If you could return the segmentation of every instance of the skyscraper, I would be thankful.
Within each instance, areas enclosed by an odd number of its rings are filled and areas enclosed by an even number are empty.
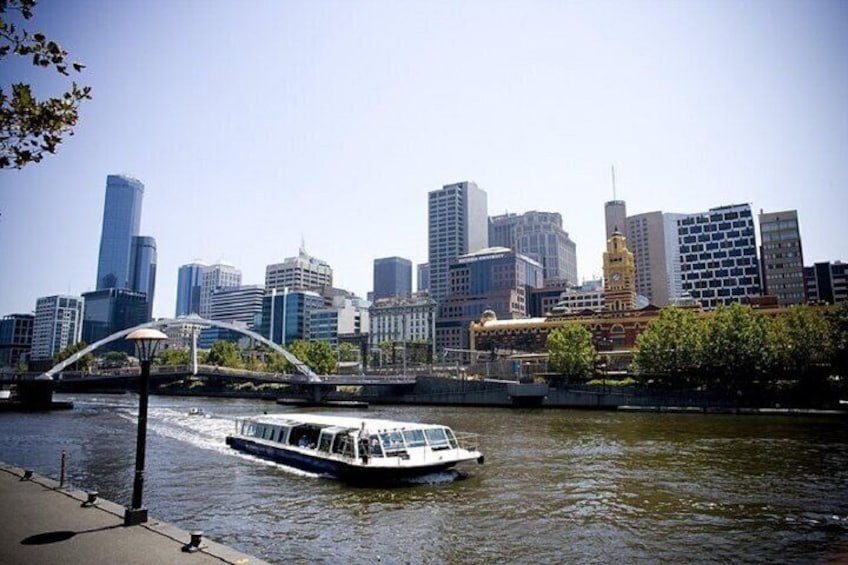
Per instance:
[[[282,263],[266,265],[265,287],[269,291],[273,290],[282,291],[286,288],[291,289],[318,289],[322,287],[332,287],[333,279],[333,271],[330,265],[326,262],[310,255],[306,252],[305,247],[301,245],[298,256],[286,258]]]
[[[84,299],[78,296],[56,295],[37,299],[35,318],[33,324],[31,358],[35,360],[52,358],[55,354],[82,340],[83,310]]]
[[[430,286],[430,268],[429,263],[422,263],[417,265],[417,290],[420,292],[429,292]]]
[[[706,213],[684,215],[677,221],[681,267],[682,289],[708,309],[740,301],[744,298],[761,294],[760,280],[753,218],[749,204],[712,208]]]
[[[251,329],[255,328],[256,319],[261,315],[265,289],[262,285],[239,286],[219,288],[211,293],[209,319],[239,325]]]
[[[625,201],[619,200],[613,200],[605,203],[605,216],[606,238],[610,239],[616,230],[627,239],[630,236],[627,232],[627,222],[626,205]]]
[[[544,276],[546,280],[563,280],[577,285],[576,246],[563,229],[562,217],[560,213],[531,211],[523,214],[507,214],[490,217],[489,222],[489,246],[494,247],[506,247],[531,258],[542,264],[544,268]]]
[[[147,304],[147,320],[151,319],[155,288],[157,257],[156,242],[153,237],[139,235],[144,186],[139,180],[123,175],[108,175],[103,216],[96,289],[101,290],[113,288],[129,290],[139,293],[144,293]]]
[[[203,318],[209,318],[211,314],[211,297],[214,292],[220,289],[241,286],[242,272],[234,266],[220,261],[219,263],[205,267],[203,272],[199,308],[199,315]]]
[[[627,247],[633,253],[635,262],[635,281],[637,294],[646,297],[650,303],[661,307],[666,306],[680,298],[682,292],[680,278],[680,259],[677,228],[677,221],[685,215],[655,211],[631,216],[626,218]]]
[[[412,264],[410,260],[399,257],[375,258],[373,266],[373,300],[394,297],[410,297],[412,290]]]
[[[124,175],[108,175],[105,197],[96,289],[115,288],[131,289],[133,282],[133,237],[139,236],[144,186],[139,180]]]
[[[428,192],[428,242],[430,273],[430,296],[440,302],[448,293],[448,273],[450,263],[459,256],[477,251],[488,247],[488,221],[487,194],[472,182],[461,182],[443,186],[442,189]]]
[[[180,266],[178,273],[177,295],[175,315],[178,317],[193,314],[199,315],[200,311],[200,303],[203,281],[203,272],[208,265],[200,261],[194,261],[194,262]]]
[[[805,300],[805,295],[802,247],[797,212],[796,210],[768,213],[760,211],[759,218],[761,241],[761,255],[764,294],[777,297],[780,305],[802,304]]]
[[[32,346],[34,315],[30,314],[10,314],[0,319],[0,367],[15,367],[20,363],[26,361],[30,354]]]
[[[144,293],[127,289],[107,288],[82,294],[85,304],[85,311],[83,319],[83,332],[82,337],[85,342],[91,344],[121,330],[133,327],[148,321],[149,304]],[[129,354],[133,354],[135,345],[125,340],[117,340],[105,345],[102,349],[107,350],[123,351]]]

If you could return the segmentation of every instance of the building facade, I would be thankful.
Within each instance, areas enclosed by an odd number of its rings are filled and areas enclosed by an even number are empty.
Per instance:
[[[760,229],[762,277],[763,293],[767,295],[776,296],[780,305],[791,305],[804,303],[806,300],[802,246],[797,211],[793,210],[767,213],[761,211],[758,218]]]
[[[667,213],[656,211],[626,217],[626,228],[627,247],[634,254],[636,293],[647,298],[650,303],[661,307],[671,304],[682,296],[682,284],[680,276],[680,258],[677,221],[686,215]]]
[[[606,239],[610,239],[616,230],[627,238],[629,234],[627,232],[627,222],[626,203],[622,200],[613,200],[605,203],[605,219]]]
[[[368,332],[369,324],[369,308],[358,301],[350,299],[337,300],[334,306],[313,311],[310,318],[309,339],[328,342],[334,348],[338,347],[341,336],[346,336],[350,339],[354,337]]]
[[[506,247],[535,260],[543,265],[545,280],[559,279],[577,285],[576,246],[562,226],[562,217],[560,213],[531,211],[520,215],[512,214],[491,217],[489,223],[489,246],[494,247]]]
[[[428,197],[428,261],[430,268],[430,296],[440,302],[449,293],[449,265],[459,256],[486,248],[488,244],[488,217],[487,194],[472,182],[460,182],[443,186],[442,189],[429,192]]]
[[[761,289],[753,218],[749,204],[713,208],[705,213],[685,215],[677,221],[681,271],[682,291],[701,303],[706,310],[761,295]]]
[[[223,289],[237,287],[241,285],[242,275],[241,271],[234,266],[220,261],[219,263],[205,267],[203,270],[202,281],[199,305],[200,310],[199,315],[203,318],[209,318],[211,315],[211,297],[214,292]]]
[[[263,300],[266,293],[264,287],[260,285],[245,285],[247,286],[228,287],[220,288],[213,291],[210,300],[210,315],[209,319],[229,323],[252,330],[261,316]]]
[[[419,294],[408,298],[393,298],[376,301],[371,306],[369,310],[370,319],[369,334],[369,350],[376,350],[382,343],[391,342],[412,342],[427,343],[432,350],[434,343],[434,334],[437,309],[437,303],[425,295]]]
[[[333,287],[333,271],[328,263],[308,254],[302,245],[298,256],[286,258],[282,263],[266,265],[265,286],[269,291],[275,289],[279,292],[287,288],[291,290],[308,289],[318,289],[324,287]]]
[[[824,262],[816,263],[812,266],[804,267],[806,300],[810,303],[817,303],[821,302],[835,304],[848,301],[848,263],[838,261],[834,262]]]
[[[373,266],[373,300],[395,297],[409,297],[412,292],[412,261],[399,257],[375,258]]]
[[[35,316],[31,314],[9,314],[0,319],[0,367],[15,367],[21,363],[25,363],[29,359],[32,347],[33,328]]]
[[[607,251],[603,254],[605,310],[615,312],[630,311],[635,309],[636,301],[635,266],[633,253],[627,248],[626,238],[619,231],[614,231],[612,236],[607,242]]]
[[[82,339],[88,344],[92,344],[119,331],[133,327],[148,321],[148,304],[146,294],[125,289],[108,288],[82,294],[85,301],[85,307],[82,326]],[[102,350],[124,351],[130,355],[134,355],[134,345],[126,340],[116,340],[102,347]]]
[[[429,292],[430,284],[430,268],[429,263],[423,263],[417,265],[417,292]]]
[[[448,295],[440,302],[436,322],[436,350],[453,349],[468,349],[468,328],[470,323],[479,320],[485,311],[491,311],[501,318],[523,318],[528,316],[531,290],[543,287],[543,268],[539,263],[508,248],[499,247],[485,249],[461,256],[451,263],[449,275],[450,285]]]
[[[131,290],[144,293],[147,299],[147,320],[153,320],[153,307],[157,269],[157,252],[156,241],[153,237],[145,236],[137,236],[132,238],[132,278]]]
[[[203,275],[205,270],[208,265],[204,262],[197,261],[180,266],[178,273],[177,294],[175,314],[176,317],[187,316],[192,314],[199,315],[203,283]]]
[[[309,339],[311,318],[312,312],[326,308],[323,296],[313,291],[303,290],[290,291],[285,288],[283,293],[270,292],[265,295],[262,306],[261,324],[258,333],[285,347],[295,341]]]
[[[62,295],[55,295],[37,299],[35,316],[33,321],[31,359],[36,360],[50,359],[56,354],[82,340],[82,336],[84,308],[84,299],[78,296]]]

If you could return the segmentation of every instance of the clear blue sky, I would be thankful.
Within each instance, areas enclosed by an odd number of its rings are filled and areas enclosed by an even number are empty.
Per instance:
[[[94,288],[106,175],[128,173],[146,184],[141,232],[158,240],[159,266],[154,315],[173,316],[178,266],[194,259],[225,260],[241,268],[245,284],[263,284],[265,266],[296,254],[302,237],[309,252],[333,265],[336,285],[363,295],[370,290],[373,258],[398,255],[419,263],[427,260],[427,192],[456,181],[473,180],[488,193],[489,214],[532,210],[559,211],[577,248],[579,277],[599,275],[604,244],[603,203],[611,198],[610,165],[615,164],[619,199],[627,200],[628,212],[696,212],[731,203],[751,203],[755,211],[799,210],[805,261],[848,260],[844,230],[848,197],[848,1],[647,2],[487,1],[476,2],[96,1],[41,0],[31,25],[55,37],[76,58],[89,66],[79,79],[93,88],[93,100],[84,105],[78,131],[52,156],[21,171],[0,171],[0,314],[33,311],[37,297],[59,293],[79,294]],[[37,83],[41,94],[57,91],[53,75],[5,60],[0,69],[3,84],[19,78]]]

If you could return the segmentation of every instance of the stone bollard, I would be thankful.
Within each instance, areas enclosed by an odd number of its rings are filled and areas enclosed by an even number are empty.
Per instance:
[[[187,544],[182,547],[182,552],[193,553],[198,551],[203,548],[201,548],[201,542],[203,531],[201,530],[194,530],[190,532],[190,540]]]

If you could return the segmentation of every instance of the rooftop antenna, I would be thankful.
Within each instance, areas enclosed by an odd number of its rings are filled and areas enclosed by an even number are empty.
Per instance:
[[[613,190],[613,200],[616,200],[616,191],[615,174],[614,165],[611,165],[612,186]]]

